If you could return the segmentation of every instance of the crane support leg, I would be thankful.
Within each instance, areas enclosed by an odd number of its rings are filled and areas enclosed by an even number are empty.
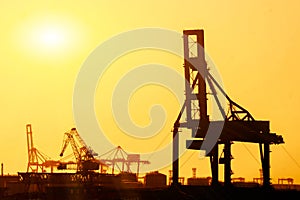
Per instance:
[[[176,127],[173,132],[173,152],[172,157],[173,155],[172,162],[173,160],[172,167],[172,184],[174,185],[178,185],[179,169],[179,137],[178,130]]]
[[[264,154],[262,162],[263,178],[263,186],[266,187],[270,187],[270,144],[264,143],[263,146],[264,146],[264,150],[263,154]]]
[[[210,157],[211,166],[212,178],[212,186],[216,186],[219,185],[218,176],[218,153],[219,155],[218,150],[218,142],[213,149],[212,151],[212,155]]]
[[[231,142],[229,141],[224,144],[224,181],[225,181],[224,183],[226,187],[231,186]]]

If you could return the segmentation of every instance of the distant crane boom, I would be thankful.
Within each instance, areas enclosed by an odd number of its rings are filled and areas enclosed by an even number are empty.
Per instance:
[[[80,152],[72,134],[73,133],[69,133],[67,132],[66,131],[65,136],[63,147],[61,152],[60,155],[62,157],[68,145],[71,144],[72,149],[76,159],[79,162],[81,159]]]
[[[99,168],[100,161],[96,160],[93,155],[96,155],[91,148],[89,148],[80,136],[76,129],[77,128],[72,128],[70,132],[65,132],[65,136],[64,138],[62,150],[59,156],[63,156],[64,153],[69,144],[70,144],[77,163],[77,171],[79,171],[98,170]],[[65,167],[60,167],[60,169],[65,169]]]

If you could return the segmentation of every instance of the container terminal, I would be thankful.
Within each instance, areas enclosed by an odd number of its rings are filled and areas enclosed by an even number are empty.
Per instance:
[[[145,164],[152,164],[147,160],[142,160],[139,154],[128,154],[122,147],[118,146],[100,157],[85,143],[75,127],[64,133],[63,146],[60,155],[62,160],[52,160],[41,152],[34,146],[32,124],[26,124],[26,131],[28,151],[27,172],[20,172],[16,175],[5,175],[3,162],[1,166],[0,187],[0,199],[117,199],[139,200],[148,199],[255,199],[300,199],[300,185],[294,184],[294,178],[281,178],[276,182],[271,183],[270,172],[270,145],[280,145],[284,143],[282,135],[270,132],[270,122],[265,120],[258,120],[253,117],[250,112],[230,98],[209,70],[205,61],[204,42],[204,31],[200,29],[183,31],[184,63],[185,91],[185,100],[172,129],[172,167],[168,176],[157,171],[148,172],[143,177],[139,177],[139,166]],[[244,177],[233,178],[231,166],[231,146],[236,142],[258,144],[261,162],[260,177],[247,182]],[[196,168],[192,168],[192,176],[186,179],[179,176],[179,144],[181,127],[191,130],[193,139],[186,141],[186,148],[192,151],[206,150],[204,155],[210,159],[211,177],[197,177]],[[207,87],[211,88],[210,92],[218,106],[224,120],[214,121],[209,118],[207,108],[208,94]],[[71,146],[76,161],[67,161],[63,158],[67,146]],[[216,136],[214,144],[209,148],[209,143],[214,133],[209,127],[219,127],[221,123],[222,127],[220,134]],[[222,107],[220,97],[220,93],[226,100],[229,107],[227,113]],[[224,181],[219,180],[219,165],[224,165]],[[135,174],[130,168],[133,163],[137,164],[137,169]],[[223,147],[222,157],[220,157],[219,147]],[[71,169],[75,172],[65,172]],[[45,171],[50,168],[50,172]],[[112,172],[108,173],[109,168]]]

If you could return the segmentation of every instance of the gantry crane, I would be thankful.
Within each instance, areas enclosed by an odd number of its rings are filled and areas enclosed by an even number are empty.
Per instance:
[[[65,132],[64,137],[63,146],[60,155],[62,157],[68,145],[70,144],[72,148],[73,153],[75,157],[77,166],[77,171],[86,171],[99,170],[99,165],[101,165],[101,170],[103,165],[99,160],[93,157],[98,155],[91,149],[91,148],[86,145],[84,141],[80,136],[76,129],[77,128],[72,128],[70,132]],[[67,169],[67,164],[63,164],[57,169]]]
[[[59,161],[51,160],[51,158],[38,150],[38,149],[34,147],[32,133],[32,128],[31,124],[27,124],[26,127],[27,142],[28,154],[28,159],[27,172],[44,172],[47,170],[45,169],[51,167],[51,173],[53,172],[53,168],[59,166],[60,162]]]
[[[99,156],[99,159],[106,164],[112,168],[112,173],[113,175],[116,167],[120,173],[125,172],[132,173],[131,166],[133,164],[137,164],[137,171],[136,173],[138,176],[139,172],[140,164],[149,164],[151,163],[147,160],[141,160],[140,158],[140,154],[128,154],[121,146],[117,146],[117,147]],[[126,170],[125,168],[126,165]]]
[[[219,164],[224,164],[224,183],[227,187],[231,185],[231,158],[231,146],[234,141],[255,143],[259,144],[260,155],[262,164],[263,186],[270,187],[270,144],[280,144],[284,143],[282,136],[270,132],[270,121],[257,120],[244,108],[232,100],[228,96],[220,85],[212,75],[207,67],[204,50],[204,30],[183,30],[184,49],[184,64],[185,86],[185,96],[186,98],[178,117],[174,124],[173,135],[173,184],[178,184],[179,160],[179,128],[184,127],[190,129],[192,133],[193,140],[188,140],[185,146],[189,149],[200,150],[206,150],[205,155],[210,157],[212,176],[212,185],[218,185],[218,168]],[[207,113],[207,97],[206,84],[208,84],[215,101],[221,114],[223,119],[218,121],[211,121]],[[228,114],[225,109],[222,105],[217,92],[225,97],[229,105]],[[224,157],[219,160],[218,147],[220,144],[224,144]],[[184,111],[186,114],[186,122],[180,122]]]

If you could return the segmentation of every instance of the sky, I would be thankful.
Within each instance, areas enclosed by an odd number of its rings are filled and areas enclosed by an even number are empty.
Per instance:
[[[300,162],[298,125],[300,117],[299,68],[300,37],[299,14],[300,3],[296,0],[282,1],[241,1],[235,0],[213,1],[160,1],[156,0],[148,1],[104,1],[25,1],[1,1],[0,15],[0,66],[1,116],[0,162],[4,164],[4,173],[14,174],[26,170],[27,162],[26,124],[32,124],[35,147],[53,159],[59,159],[64,133],[77,125],[74,120],[72,103],[75,84],[82,66],[91,53],[100,45],[115,35],[139,28],[151,27],[167,29],[179,32],[188,29],[204,29],[205,47],[207,53],[213,61],[221,76],[225,90],[232,99],[244,107],[258,120],[270,120],[271,131],[283,136],[285,144],[271,146],[271,177],[274,184],[278,178],[294,178],[295,183],[300,183]],[[154,84],[138,88],[131,96],[128,107],[132,120],[142,128],[152,122],[148,112],[152,105],[160,104],[164,107],[166,116],[163,126],[153,138],[133,138],[121,131],[114,119],[110,105],[113,89],[126,73],[138,66],[149,63],[159,63],[168,66],[176,72],[183,74],[183,59],[162,51],[142,50],[124,56],[113,62],[99,82],[95,95],[95,110],[98,122],[102,124],[107,137],[115,145],[121,145],[125,150],[138,153],[150,152],[157,148],[162,148],[170,143],[172,126],[180,109],[180,104],[170,90]],[[232,163],[233,177],[245,177],[247,182],[259,176],[259,156],[258,145],[235,143],[232,147],[233,158]],[[199,159],[198,154],[189,151],[184,154],[181,160],[180,176],[188,177],[192,176],[192,168],[197,167],[197,176],[202,177],[210,176],[209,163],[208,159]],[[167,165],[157,170],[167,174],[171,166]],[[106,153],[97,148],[98,154]],[[166,74],[166,79],[172,79]],[[180,88],[183,83],[177,83]],[[84,139],[85,133],[80,133]]]

